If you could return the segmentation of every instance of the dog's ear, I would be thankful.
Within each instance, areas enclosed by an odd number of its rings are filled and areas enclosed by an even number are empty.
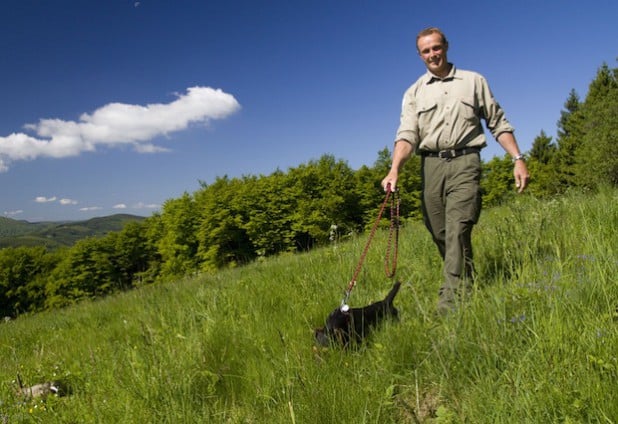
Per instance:
[[[314,329],[314,337],[318,345],[323,346],[328,346],[329,342],[326,332],[326,329],[323,327],[319,328]]]

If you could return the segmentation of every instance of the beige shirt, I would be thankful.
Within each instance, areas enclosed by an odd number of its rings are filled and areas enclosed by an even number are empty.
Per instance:
[[[511,132],[515,130],[506,119],[503,111],[493,96],[487,82],[483,76],[474,72],[456,69],[453,65],[449,75],[442,80],[429,72],[420,77],[404,94],[401,117],[396,139],[408,141],[418,151],[438,151],[448,149],[458,149],[466,146],[485,147],[486,139],[481,122],[483,120],[494,138],[504,132]]]

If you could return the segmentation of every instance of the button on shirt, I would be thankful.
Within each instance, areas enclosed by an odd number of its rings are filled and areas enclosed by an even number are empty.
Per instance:
[[[449,149],[459,149],[465,147],[485,147],[486,140],[481,120],[485,121],[487,128],[496,139],[502,132],[511,132],[515,130],[506,119],[503,111],[493,96],[487,82],[483,76],[475,72],[457,69],[451,65],[451,70],[445,78],[439,78],[429,72],[420,77],[404,94],[401,117],[396,139],[408,141],[416,150],[433,152]]]

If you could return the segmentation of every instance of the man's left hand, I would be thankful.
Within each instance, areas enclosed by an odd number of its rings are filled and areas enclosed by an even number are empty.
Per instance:
[[[518,190],[518,193],[522,193],[524,191],[528,184],[530,177],[526,164],[523,160],[516,160],[514,166],[514,172],[513,170],[516,186]]]

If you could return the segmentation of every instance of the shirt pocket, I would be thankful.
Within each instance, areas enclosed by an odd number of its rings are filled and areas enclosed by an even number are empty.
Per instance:
[[[416,107],[416,111],[418,122],[419,135],[421,139],[424,139],[431,130],[432,126],[435,122],[437,113],[437,102],[434,100],[425,99],[427,100],[417,101]]]
[[[460,98],[457,103],[458,107],[458,115],[467,121],[475,123],[479,121],[478,108],[474,99],[472,98]]]

